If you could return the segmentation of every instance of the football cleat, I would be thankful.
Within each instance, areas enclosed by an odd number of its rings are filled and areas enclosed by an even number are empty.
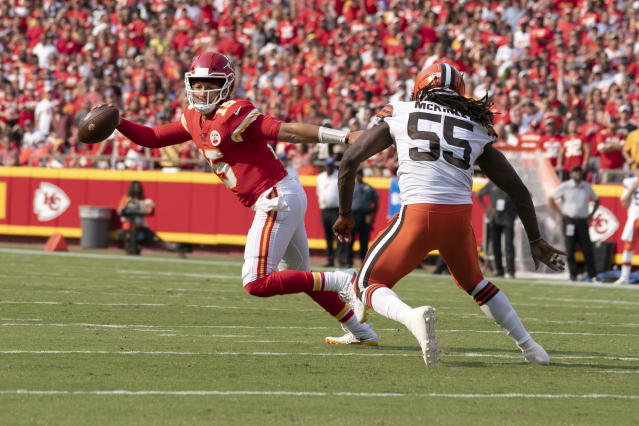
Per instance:
[[[356,269],[349,269],[344,271],[336,271],[346,274],[343,281],[340,289],[338,293],[341,298],[349,304],[359,322],[362,323],[366,322],[367,318],[367,312],[366,307],[359,299],[356,294],[355,289],[357,274]]]
[[[417,76],[415,80],[413,98],[415,100],[419,100],[419,94],[422,89],[435,89],[437,88],[448,89],[464,97],[465,89],[465,85],[463,77],[452,65],[442,62],[437,62],[423,69]]]
[[[547,353],[541,345],[540,345],[531,338],[521,345],[518,345],[522,352],[526,361],[532,365],[550,365],[550,359]]]
[[[343,326],[342,327],[346,333],[340,337],[326,337],[324,342],[328,344],[345,345],[378,346],[378,336],[370,324],[362,324],[362,328],[357,336]]]
[[[630,280],[626,277],[622,276],[611,284],[616,285],[625,285],[630,284],[629,281]]]
[[[428,366],[437,366],[439,357],[439,347],[435,335],[435,330],[436,312],[435,308],[428,306],[423,306],[410,310],[405,321],[405,325],[417,339],[421,348],[424,361]]]

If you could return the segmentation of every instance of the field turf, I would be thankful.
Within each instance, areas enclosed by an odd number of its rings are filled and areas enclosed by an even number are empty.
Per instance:
[[[529,331],[551,354],[551,367],[528,366],[511,340],[481,313],[470,297],[456,287],[448,276],[435,276],[418,271],[403,279],[395,289],[412,306],[429,304],[438,308],[437,335],[442,350],[439,367],[425,367],[415,338],[404,328],[372,312],[369,317],[380,336],[380,347],[328,346],[323,337],[343,334],[336,321],[303,294],[262,299],[250,296],[241,288],[241,259],[228,257],[193,257],[184,260],[153,253],[135,257],[98,252],[47,253],[40,250],[0,246],[0,424],[94,425],[115,424],[191,425],[196,424],[262,425],[349,425],[483,424],[496,425],[637,424],[639,420],[639,287],[571,283],[549,280],[493,280],[509,297]]]

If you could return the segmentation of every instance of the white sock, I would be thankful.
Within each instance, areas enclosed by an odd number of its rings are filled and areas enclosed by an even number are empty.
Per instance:
[[[484,278],[475,288],[472,293],[472,297],[480,294],[485,287],[487,291],[496,291],[491,288],[497,289],[495,294],[487,301],[483,303],[480,307],[484,314],[496,323],[519,345],[530,339],[530,335],[526,330],[514,309],[505,294]]]
[[[628,279],[631,271],[631,265],[622,265],[621,270],[621,274],[620,278],[623,278]]]
[[[366,290],[374,290],[371,296],[371,306],[374,311],[387,318],[404,324],[405,315],[413,309],[401,300],[394,291],[387,287],[377,287],[376,289],[372,288]],[[366,295],[364,295],[364,300],[366,299]]]
[[[358,322],[356,316],[352,315],[348,320],[342,323],[345,328],[356,336],[358,336],[361,332],[365,332],[369,331],[370,327],[369,325]]]
[[[345,282],[350,282],[352,275],[348,273],[341,271],[333,271],[329,272],[313,272],[316,288],[320,288],[318,285],[318,281],[323,275],[323,291],[340,291]]]
[[[633,252],[632,250],[627,250],[622,252],[622,257],[621,278],[623,278],[628,279],[630,274],[632,265],[631,264],[632,260]]]

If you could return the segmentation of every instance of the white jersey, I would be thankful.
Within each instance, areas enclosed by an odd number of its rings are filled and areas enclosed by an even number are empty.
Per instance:
[[[398,173],[401,199],[403,204],[429,203],[442,204],[471,204],[473,166],[478,156],[482,154],[486,145],[493,142],[494,138],[486,127],[475,122],[468,117],[433,102],[416,102],[395,102],[385,106],[377,117],[387,122],[390,128],[390,133],[395,142],[399,163]]]

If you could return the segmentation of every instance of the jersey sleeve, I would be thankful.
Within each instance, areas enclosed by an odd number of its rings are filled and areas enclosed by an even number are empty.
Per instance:
[[[279,132],[282,122],[270,116],[267,116],[260,114],[249,126],[244,133],[247,139],[254,140],[258,140],[263,139],[267,141],[277,141]]]
[[[158,148],[182,143],[191,139],[190,133],[184,129],[183,124],[176,122],[153,127],[146,126],[123,119],[118,127],[118,131],[135,143],[142,146],[152,148]]]
[[[385,119],[389,117],[392,117],[394,112],[394,108],[392,104],[387,104],[379,111],[378,111],[374,118],[374,124],[376,125],[380,123]]]
[[[251,102],[244,100],[231,100],[221,105],[216,114],[221,115],[225,118],[226,123],[232,141],[237,143],[250,142],[258,139],[262,139],[259,131],[262,126],[252,126],[259,119],[261,124],[264,116]]]

